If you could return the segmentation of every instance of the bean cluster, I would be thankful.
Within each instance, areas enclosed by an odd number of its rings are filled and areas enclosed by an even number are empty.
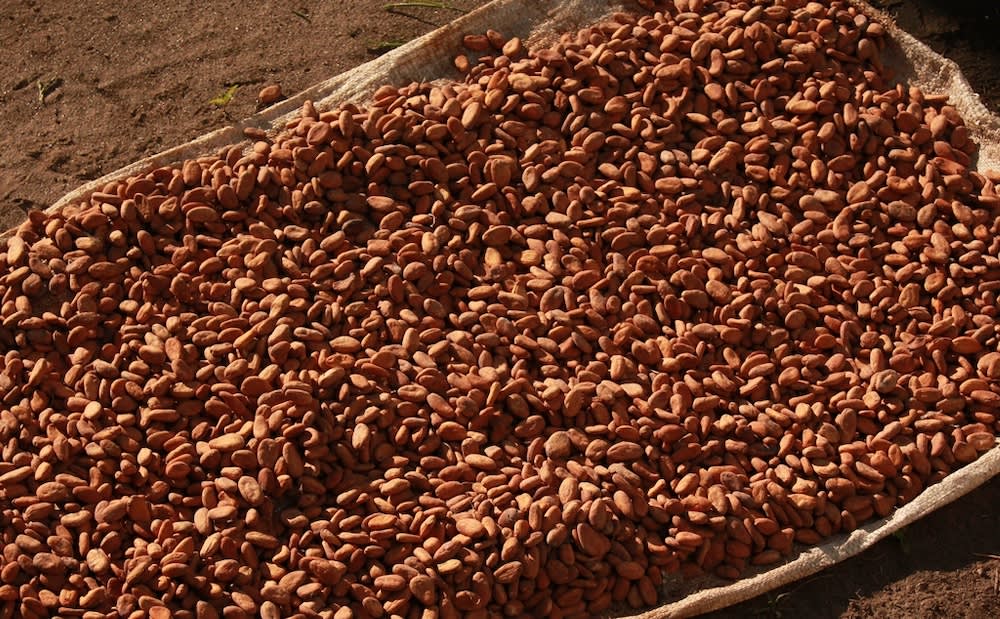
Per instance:
[[[0,617],[352,618],[587,617],[616,605],[654,606],[667,573],[732,577],[891,511],[996,444],[1000,387],[996,294],[1000,286],[1000,205],[993,179],[969,169],[976,147],[948,98],[890,84],[880,60],[885,30],[845,2],[676,0],[639,16],[622,14],[535,51],[496,32],[466,36],[459,83],[380,87],[368,106],[318,110],[309,102],[279,134],[115,183],[57,214],[30,213],[0,258]]]

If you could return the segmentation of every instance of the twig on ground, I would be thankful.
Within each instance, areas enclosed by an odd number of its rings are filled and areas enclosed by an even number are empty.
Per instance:
[[[382,40],[378,41],[373,41],[366,44],[367,52],[379,54],[385,53],[401,46],[409,41],[404,40]]]
[[[403,1],[390,3],[385,5],[384,9],[388,11],[404,8],[432,8],[448,10],[464,13],[468,13],[467,10],[457,7],[452,6],[442,1],[428,0],[405,0]]]

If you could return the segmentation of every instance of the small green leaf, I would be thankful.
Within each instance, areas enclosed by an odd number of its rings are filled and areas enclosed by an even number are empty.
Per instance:
[[[894,532],[892,535],[899,543],[902,551],[905,555],[910,555],[910,544],[905,527]]]
[[[209,100],[210,104],[220,107],[227,105],[233,98],[238,88],[237,84],[227,87],[226,91],[214,98]]]
[[[40,79],[37,83],[38,95],[39,102],[44,104],[44,99],[62,84],[62,79],[58,77],[46,81],[44,84]]]

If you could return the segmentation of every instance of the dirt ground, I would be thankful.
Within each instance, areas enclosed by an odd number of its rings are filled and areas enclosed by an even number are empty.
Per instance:
[[[43,208],[80,183],[254,113],[257,93],[264,84],[278,83],[290,94],[374,57],[377,53],[443,24],[464,11],[484,4],[485,0],[448,0],[453,9],[405,8],[387,12],[385,0],[268,0],[252,3],[229,0],[166,3],[144,0],[123,3],[101,0],[84,5],[67,0],[5,2],[0,23],[0,153],[0,214],[17,215],[17,209]],[[814,577],[711,616],[716,617],[876,617],[894,619],[921,617],[1000,617],[1000,483],[998,479],[853,559]],[[992,109],[1000,112],[1000,7],[969,0],[882,0],[876,3],[897,17],[898,23],[965,67],[967,76]]]

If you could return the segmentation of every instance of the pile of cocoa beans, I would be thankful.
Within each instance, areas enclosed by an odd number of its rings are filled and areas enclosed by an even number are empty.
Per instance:
[[[893,84],[881,61],[886,30],[845,2],[676,0],[639,15],[620,14],[539,50],[493,31],[465,37],[458,83],[381,87],[367,105],[320,110],[310,103],[275,136],[251,131],[252,142],[114,183],[56,214],[30,213],[0,257],[0,617],[317,618],[589,617],[612,607],[656,605],[667,574],[732,578],[894,510],[995,444],[1000,409],[998,179],[969,168],[977,148],[948,98]]]

